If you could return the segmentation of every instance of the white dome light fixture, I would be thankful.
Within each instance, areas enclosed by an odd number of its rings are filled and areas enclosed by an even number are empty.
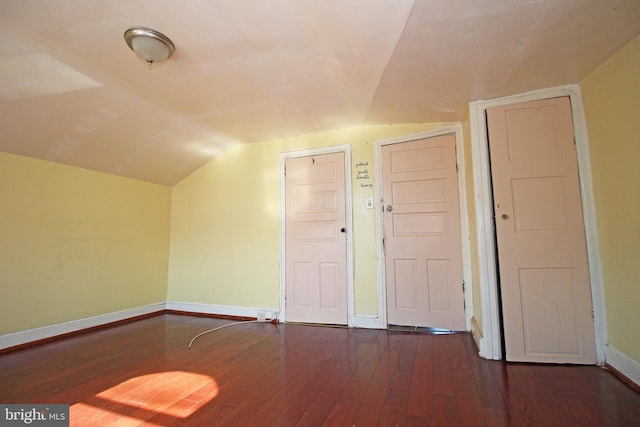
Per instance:
[[[132,27],[125,31],[124,38],[129,47],[150,66],[154,64],[163,62],[170,58],[175,51],[175,47],[173,43],[168,37],[157,31],[149,28],[141,27]]]

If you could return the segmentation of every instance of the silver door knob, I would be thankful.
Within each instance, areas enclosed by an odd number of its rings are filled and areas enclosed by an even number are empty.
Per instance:
[[[391,205],[387,205],[386,207],[386,211],[388,212],[392,212],[393,211],[393,207]]]

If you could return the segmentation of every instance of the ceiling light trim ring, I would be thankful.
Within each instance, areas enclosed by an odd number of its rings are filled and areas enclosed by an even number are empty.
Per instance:
[[[175,46],[169,38],[160,32],[150,28],[144,27],[133,27],[125,30],[124,37],[126,42],[130,49],[143,59],[149,65],[162,62],[170,58],[175,51]],[[165,58],[158,58],[153,56],[148,52],[139,51],[134,44],[134,40],[137,38],[143,38],[160,42],[166,49]]]

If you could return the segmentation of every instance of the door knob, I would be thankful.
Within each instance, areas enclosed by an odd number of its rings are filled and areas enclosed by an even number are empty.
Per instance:
[[[346,231],[346,228],[343,227],[339,230],[343,233],[347,232]]]
[[[393,211],[393,207],[391,205],[387,205],[386,207],[386,211],[388,212],[392,212]]]
[[[508,215],[507,214],[503,214],[502,213],[501,218],[504,220],[508,219]]]

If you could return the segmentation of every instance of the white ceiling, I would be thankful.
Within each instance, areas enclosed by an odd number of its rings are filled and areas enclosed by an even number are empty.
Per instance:
[[[171,186],[234,144],[255,142],[361,124],[456,121],[463,120],[469,102],[565,84],[577,83],[640,32],[640,0],[194,0],[182,2],[171,0],[0,0],[0,150]],[[168,62],[149,67],[128,49],[122,35],[131,26],[149,26],[171,37],[177,51]]]

